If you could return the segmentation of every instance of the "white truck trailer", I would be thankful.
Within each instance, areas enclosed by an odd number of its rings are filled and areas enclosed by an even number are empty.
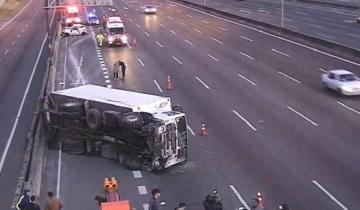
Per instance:
[[[84,85],[73,88],[55,91],[48,95],[48,101],[49,125],[52,132],[59,136],[64,135],[76,140],[76,144],[86,148],[85,151],[99,153],[103,156],[119,160],[131,169],[138,168],[150,171],[164,169],[179,163],[185,163],[187,159],[187,126],[185,114],[181,110],[181,106],[172,106],[170,98],[129,91],[114,89],[93,85]],[[69,139],[63,143],[69,143]]]

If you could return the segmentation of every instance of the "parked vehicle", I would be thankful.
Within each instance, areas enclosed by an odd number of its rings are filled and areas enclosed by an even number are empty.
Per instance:
[[[65,36],[73,36],[86,35],[87,33],[87,31],[86,26],[85,26],[81,24],[73,24],[73,25],[65,27],[62,30],[62,35]]]
[[[322,75],[322,81],[325,87],[329,88],[338,92],[341,94],[346,95],[360,95],[360,81],[358,77],[354,74],[353,73],[346,70],[332,70],[327,73]]]
[[[187,126],[185,114],[181,112],[181,106],[171,106],[171,102],[170,98],[122,90],[114,89],[93,85],[85,85],[63,90],[55,91],[48,95],[49,106],[47,113],[49,113],[49,125],[53,134],[60,136],[65,133],[73,139],[79,139],[78,143],[74,143],[74,140],[69,140],[63,141],[63,148],[70,150],[70,152],[75,152],[71,145],[82,152],[87,151],[97,151],[101,156],[117,160],[133,170],[138,170],[143,169],[148,171],[164,169],[180,163],[185,163],[187,159]]]
[[[106,25],[105,29],[106,35],[106,41],[109,46],[116,45],[121,45],[123,46],[127,44],[128,42],[127,31],[126,33],[124,25],[120,17],[116,16],[111,16],[106,19]]]
[[[152,5],[146,5],[144,9],[144,14],[155,14],[157,11],[156,7]]]

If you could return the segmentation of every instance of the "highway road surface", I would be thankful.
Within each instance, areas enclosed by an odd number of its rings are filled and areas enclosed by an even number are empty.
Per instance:
[[[185,166],[178,166],[160,173],[128,171],[114,161],[92,156],[74,156],[59,152],[57,147],[50,148],[47,159],[46,189],[57,190],[67,209],[72,210],[81,209],[98,210],[94,197],[96,193],[101,193],[103,177],[114,176],[119,178],[121,198],[130,200],[137,209],[145,209],[152,189],[158,187],[163,191],[162,199],[167,201],[167,209],[172,209],[181,201],[189,204],[189,209],[202,209],[201,203],[206,194],[216,188],[221,194],[225,209],[233,209],[241,205],[250,206],[257,191],[264,193],[266,209],[276,209],[277,204],[287,202],[291,209],[322,209],[331,210],[360,209],[359,194],[360,184],[359,143],[360,109],[358,97],[343,97],[324,88],[320,81],[321,74],[335,68],[345,68],[360,75],[360,59],[351,60],[273,35],[172,2],[157,0],[152,3],[159,6],[157,15],[144,15],[142,11],[146,1],[116,1],[115,5],[132,40],[136,38],[136,44],[121,48],[115,47],[97,47],[94,37],[100,27],[91,26],[89,35],[63,38],[61,42],[61,51],[56,78],[56,89],[68,88],[84,84],[93,84],[172,97],[172,102],[181,104],[187,115],[190,144],[189,159]],[[112,78],[112,65],[119,58],[128,64],[126,80]],[[207,125],[210,134],[204,138],[198,134],[202,121]],[[166,79],[170,74],[175,90],[166,91]],[[109,12],[108,8],[97,8],[96,13],[100,16]]]

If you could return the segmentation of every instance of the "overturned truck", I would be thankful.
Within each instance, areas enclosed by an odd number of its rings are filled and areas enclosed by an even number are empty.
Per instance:
[[[131,169],[141,169],[149,171],[164,169],[179,163],[185,163],[187,159],[187,127],[186,118],[180,106],[172,106],[170,98],[116,89],[111,89],[94,85],[85,85],[77,87],[56,91],[48,94],[48,104],[47,115],[48,123],[52,136],[56,136],[62,142],[63,150],[75,153],[81,153],[86,152],[93,153],[117,160]]]

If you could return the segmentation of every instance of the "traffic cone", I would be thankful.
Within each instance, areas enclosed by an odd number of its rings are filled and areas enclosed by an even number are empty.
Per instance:
[[[166,84],[167,82],[166,90],[173,90],[173,86],[170,75],[168,75],[167,77],[167,81]]]
[[[205,125],[205,123],[202,123],[201,129],[200,130],[200,134],[199,132],[200,136],[207,136],[208,135],[208,131]]]
[[[136,39],[137,38],[133,38],[132,45],[134,47],[136,47],[136,42],[137,44]]]

